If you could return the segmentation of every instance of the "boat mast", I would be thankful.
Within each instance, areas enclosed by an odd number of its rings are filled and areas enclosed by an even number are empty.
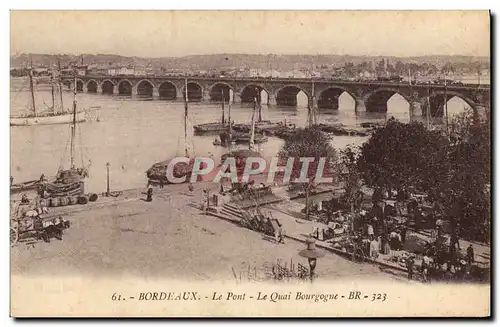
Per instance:
[[[31,67],[29,71],[29,83],[31,96],[32,104],[33,116],[36,116],[36,109],[34,92],[33,77],[33,62],[31,57],[30,56]]]
[[[54,73],[54,69],[52,69],[51,72],[51,90],[52,106],[52,110],[54,114],[56,112],[55,103],[55,87],[54,82],[55,84]]]
[[[249,148],[250,150],[254,150],[255,138],[255,113],[257,102],[257,96],[255,96],[254,99],[254,104],[252,113],[251,126],[251,132],[249,144]]]
[[[76,98],[77,90],[77,86],[76,67],[74,70],[74,80],[73,101],[73,117],[71,129],[71,159],[71,169],[75,168],[74,160],[75,150],[75,145],[76,125],[76,111],[77,105]]]
[[[446,78],[447,76],[445,73],[444,88],[444,105],[445,113],[446,127],[446,131],[447,135],[449,131],[448,122],[448,114],[447,97],[447,82]]]
[[[427,98],[427,102],[426,119],[426,123],[427,129],[430,129],[430,112],[431,108],[430,101],[430,87],[427,88],[428,93]]]
[[[258,108],[258,122],[261,122],[262,120],[262,116],[261,99],[261,94],[258,88],[256,88],[256,95],[258,103],[257,102]]]
[[[312,74],[311,72],[311,77],[312,91],[311,100],[308,105],[309,106],[308,111],[308,126],[311,127],[317,122],[315,122],[314,111],[314,82],[312,79]]]
[[[225,123],[225,114],[224,101],[225,103],[223,88],[221,88],[221,95],[222,103],[221,101],[222,111],[222,125],[226,124]]]
[[[408,71],[408,81],[410,97],[411,98],[413,97],[412,86],[411,72],[411,68],[409,66]],[[411,123],[412,114],[411,103],[410,106],[410,112],[409,119]],[[386,117],[387,119],[387,114]]]
[[[188,157],[189,155],[187,137],[188,132],[187,134],[188,106],[188,87],[187,78],[185,78],[185,95],[184,99],[185,101],[184,120],[184,143],[185,157]]]
[[[62,112],[64,111],[63,100],[62,92],[61,75],[61,69],[60,60],[58,57],[58,86],[60,99],[61,111]]]
[[[229,129],[228,136],[229,141],[228,145],[229,149],[231,147],[232,131],[231,111],[231,103],[230,94],[229,92],[228,110],[228,131]]]

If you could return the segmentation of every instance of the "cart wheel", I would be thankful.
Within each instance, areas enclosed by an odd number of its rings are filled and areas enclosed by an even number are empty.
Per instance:
[[[50,243],[50,239],[49,234],[45,229],[43,232],[42,230],[42,234],[41,236],[44,242],[49,243]]]
[[[355,249],[355,251],[353,253],[353,260],[360,263],[365,261],[365,256],[364,252],[361,249],[357,248],[359,249]]]
[[[14,246],[17,242],[19,238],[19,236],[18,232],[15,228],[11,227],[10,230],[10,242],[11,246]]]
[[[54,236],[56,239],[61,240],[62,240],[63,232],[63,230],[59,228],[58,227],[55,231]]]

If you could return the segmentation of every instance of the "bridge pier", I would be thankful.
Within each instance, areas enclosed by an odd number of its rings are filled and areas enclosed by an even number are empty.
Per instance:
[[[475,104],[477,105],[474,105],[473,109],[478,112],[481,117],[487,119],[490,114],[490,110],[489,106],[484,105],[480,104]]]
[[[413,101],[411,102],[410,103],[410,117],[422,116],[423,115],[421,102],[417,101]]]
[[[205,102],[209,102],[211,99],[210,95],[210,91],[209,90],[205,88],[202,92],[202,101]]]
[[[233,103],[241,103],[242,99],[241,98],[241,92],[233,92]]]
[[[102,94],[103,90],[102,92],[102,85],[99,83],[97,83],[97,88],[96,93],[98,94]]]
[[[267,104],[271,106],[276,106],[277,104],[276,97],[275,95],[270,93],[268,96],[268,102]]]
[[[364,100],[362,99],[356,98],[355,101],[355,112],[366,112],[366,105]]]
[[[159,96],[159,88],[155,86],[153,88],[153,97],[158,98],[159,98],[160,94]]]

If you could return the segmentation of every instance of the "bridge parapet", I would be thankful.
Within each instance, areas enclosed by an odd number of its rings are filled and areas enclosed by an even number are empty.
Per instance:
[[[293,99],[299,91],[303,91],[311,101],[313,96],[312,91],[314,86],[314,95],[319,107],[334,108],[338,107],[338,97],[346,91],[356,102],[356,109],[374,111],[383,110],[389,97],[395,94],[399,94],[409,102],[411,107],[416,108],[421,107],[428,97],[434,100],[434,105],[442,100],[457,96],[473,107],[479,106],[484,107],[490,107],[490,86],[469,84],[465,85],[450,85],[446,86],[439,84],[428,85],[424,84],[393,83],[376,81],[351,81],[330,79],[280,78],[222,77],[218,78],[199,76],[187,76],[189,93],[198,94],[201,100],[206,101],[231,90],[234,102],[247,101],[252,101],[256,87],[259,92],[266,91],[269,104],[283,104],[289,102],[293,105]],[[81,76],[77,78],[82,81],[84,91],[96,90],[100,93],[109,91],[113,87],[112,93],[118,93],[119,85],[125,81],[129,83],[133,95],[139,93],[139,83],[152,85],[153,97],[161,97],[168,94],[167,98],[182,98],[186,76],[160,76],[148,75],[146,76]],[[89,89],[88,82],[97,83],[97,87],[93,86]],[[73,80],[69,78],[63,81],[66,83]]]

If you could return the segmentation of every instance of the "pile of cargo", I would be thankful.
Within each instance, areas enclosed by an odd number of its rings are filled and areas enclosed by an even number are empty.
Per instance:
[[[50,197],[48,198],[40,200],[40,207],[59,207],[78,204],[83,205],[89,202],[94,202],[98,199],[98,195],[94,193],[90,193],[92,194],[73,196]]]

